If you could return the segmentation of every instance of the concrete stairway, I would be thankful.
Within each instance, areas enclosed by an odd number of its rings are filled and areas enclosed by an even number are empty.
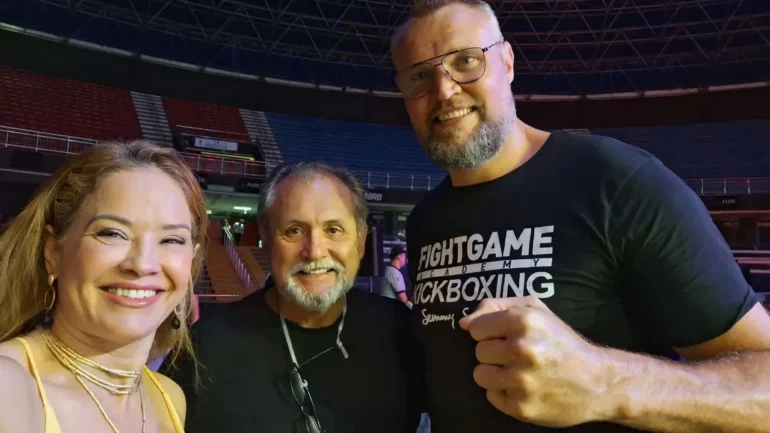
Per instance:
[[[232,263],[227,255],[227,251],[223,245],[211,242],[207,250],[206,266],[214,293],[218,294],[241,295],[246,295],[248,292],[241,282],[236,273]]]
[[[204,266],[201,275],[194,288],[194,293],[203,295],[210,294],[214,293],[212,283],[207,269],[205,265]]]
[[[240,109],[241,117],[249,135],[252,141],[260,146],[265,156],[265,162],[273,166],[279,165],[283,163],[283,158],[275,140],[271,127],[263,112],[244,109]]]
[[[143,138],[151,141],[157,144],[167,146],[173,146],[172,137],[165,112],[161,97],[156,95],[151,95],[132,91],[131,94],[134,106],[142,131]]]
[[[256,260],[256,261],[264,271],[265,273],[269,273],[270,269],[269,260],[267,255],[267,251],[263,248],[250,247],[249,250],[251,254]]]
[[[247,269],[258,290],[262,288],[266,279],[266,269],[256,258],[251,252],[252,248],[250,247],[238,247],[238,253],[240,257]]]

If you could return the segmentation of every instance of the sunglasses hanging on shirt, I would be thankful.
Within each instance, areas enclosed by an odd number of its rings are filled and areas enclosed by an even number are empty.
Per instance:
[[[285,319],[281,313],[280,303],[276,293],[276,299],[283,332],[287,346],[291,359],[292,366],[289,372],[289,382],[293,398],[301,410],[305,424],[308,433],[324,433],[311,395],[309,389],[307,381],[303,379],[300,373],[300,367],[308,363],[324,354],[336,349],[340,350],[344,358],[348,359],[348,354],[344,346],[341,341],[341,333],[343,328],[347,310],[347,303],[343,307],[342,317],[338,326],[336,341],[336,345],[325,350],[300,364],[296,357],[286,323]]]

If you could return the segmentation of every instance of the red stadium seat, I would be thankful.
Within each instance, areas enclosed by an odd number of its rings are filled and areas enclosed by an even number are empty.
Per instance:
[[[96,84],[37,74],[0,65],[0,92],[3,96],[3,104],[0,104],[0,125],[99,140],[140,138],[142,134],[129,92]]]

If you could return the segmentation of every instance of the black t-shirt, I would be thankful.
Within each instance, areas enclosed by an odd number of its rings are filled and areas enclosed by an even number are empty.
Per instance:
[[[305,432],[302,414],[291,394],[288,376],[290,358],[278,315],[266,304],[265,291],[259,291],[236,303],[224,306],[211,316],[196,323],[193,335],[201,382],[196,391],[190,362],[186,360],[171,369],[166,366],[161,369],[183,387],[187,400],[186,433],[239,433],[272,432],[280,433]],[[419,346],[411,328],[408,309],[400,302],[352,289],[347,296],[348,308],[341,339],[349,356],[346,360],[339,349],[334,349],[300,367],[301,376],[306,380],[323,427],[329,433],[383,432],[388,433],[415,432],[424,408],[424,382],[421,376],[422,359]],[[305,329],[286,321],[295,353],[300,364],[331,347],[335,347],[339,321],[324,329]]]
[[[698,196],[651,154],[613,139],[555,132],[533,158],[511,173],[493,181],[469,187],[453,187],[447,180],[434,190],[409,215],[407,230],[408,254],[414,290],[413,320],[424,346],[433,433],[545,432],[549,429],[526,424],[500,413],[486,400],[485,391],[473,382],[472,372],[477,363],[474,352],[475,342],[456,322],[474,310],[482,298],[536,295],[567,324],[595,343],[625,350],[677,358],[672,348],[698,344],[728,331],[758,300],[744,279],[730,250]],[[569,428],[564,431],[593,433],[636,431],[619,425],[595,423]]]

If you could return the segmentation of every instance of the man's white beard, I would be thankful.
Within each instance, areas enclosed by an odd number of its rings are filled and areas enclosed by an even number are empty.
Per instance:
[[[277,287],[280,292],[294,301],[293,302],[309,311],[318,312],[323,312],[327,310],[344,296],[352,288],[353,284],[349,280],[345,271],[345,267],[340,263],[332,259],[300,263],[296,265],[288,271],[285,279],[286,283],[285,287]],[[320,268],[325,268],[334,270],[337,275],[335,282],[330,288],[319,293],[312,293],[303,289],[295,277],[297,273]]]

